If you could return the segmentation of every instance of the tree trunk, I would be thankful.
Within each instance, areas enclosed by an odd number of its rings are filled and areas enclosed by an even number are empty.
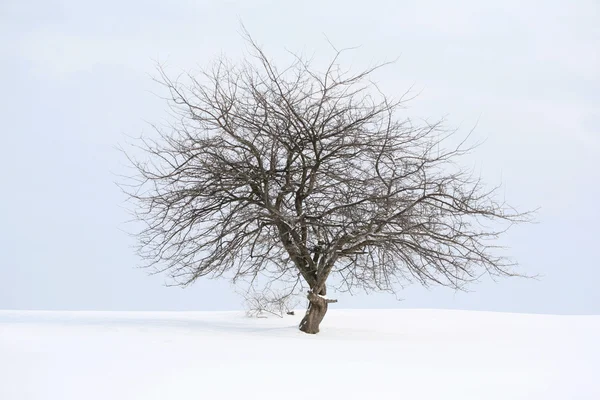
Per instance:
[[[309,301],[308,309],[299,326],[299,329],[303,332],[310,334],[315,334],[319,332],[319,326],[325,315],[328,309],[328,303],[338,302],[334,300],[323,298],[323,294],[317,295],[310,291],[307,296]],[[324,293],[323,289],[322,293]]]

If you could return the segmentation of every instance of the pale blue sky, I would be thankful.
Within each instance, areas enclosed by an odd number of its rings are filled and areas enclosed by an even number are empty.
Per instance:
[[[245,44],[238,34],[240,18],[273,59],[286,61],[286,49],[314,54],[317,61],[330,56],[323,33],[339,46],[362,46],[343,61],[356,68],[400,56],[396,64],[380,72],[376,79],[388,94],[402,92],[412,85],[423,94],[413,102],[410,115],[437,118],[447,114],[450,125],[470,128],[479,119],[475,137],[487,140],[471,159],[491,185],[503,181],[506,199],[522,208],[542,207],[537,216],[538,224],[514,228],[505,239],[525,273],[544,275],[539,281],[510,279],[472,286],[473,293],[456,293],[447,289],[427,290],[414,286],[402,291],[403,303],[384,295],[341,297],[337,307],[419,307],[572,314],[600,313],[600,260],[600,210],[600,4],[596,1],[505,1],[501,2],[421,0],[401,1],[191,1],[53,1],[3,0],[0,4],[0,120],[2,124],[0,147],[0,309],[216,310],[241,308],[241,303],[226,281],[202,281],[185,290],[163,287],[164,278],[134,268],[138,261],[130,248],[131,239],[120,231],[127,217],[113,173],[122,172],[120,154],[113,149],[125,133],[133,135],[149,130],[145,121],[161,121],[166,105],[151,93],[159,90],[150,78],[156,59],[165,62],[172,73],[202,65],[222,53],[238,58]]]

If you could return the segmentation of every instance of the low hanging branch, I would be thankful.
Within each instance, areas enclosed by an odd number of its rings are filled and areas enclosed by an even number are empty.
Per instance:
[[[144,160],[128,157],[138,174],[123,186],[135,205],[134,214],[145,226],[138,234],[140,255],[149,267],[168,272],[178,285],[187,285],[204,276],[254,280],[258,276],[294,289],[309,287],[309,308],[299,328],[308,333],[317,333],[329,303],[336,302],[326,298],[326,282],[338,282],[337,290],[367,289],[393,292],[407,280],[461,289],[484,273],[494,276],[513,276],[513,263],[499,254],[495,241],[510,224],[527,220],[528,216],[495,199],[495,189],[486,190],[481,181],[457,166],[458,159],[473,149],[436,123],[416,124],[404,116],[406,95],[396,99],[385,96],[369,79],[378,66],[354,75],[343,71],[337,63],[344,50],[338,51],[325,71],[319,72],[300,56],[287,68],[279,70],[248,35],[252,57],[238,66],[219,59],[211,69],[197,76],[185,75],[174,81],[161,70],[161,82],[170,94],[170,104],[179,117],[178,123],[160,129],[158,139],[142,138],[137,146],[148,156]]]

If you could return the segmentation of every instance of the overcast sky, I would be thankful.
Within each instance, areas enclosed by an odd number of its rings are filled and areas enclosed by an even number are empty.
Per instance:
[[[400,56],[396,63],[377,74],[378,83],[389,95],[402,92],[412,85],[421,93],[407,113],[416,117],[447,117],[449,125],[467,130],[478,122],[474,137],[487,142],[470,158],[489,184],[503,183],[506,200],[523,209],[540,208],[535,225],[521,226],[509,232],[506,242],[525,273],[542,275],[539,280],[507,279],[495,283],[487,280],[471,288],[473,293],[456,293],[449,289],[408,288],[400,294],[404,302],[385,295],[340,296],[339,308],[417,307],[570,314],[600,313],[600,87],[600,3],[596,1],[394,1],[218,1],[182,0],[106,1],[2,0],[0,4],[0,123],[0,309],[211,310],[240,309],[242,304],[226,281],[201,281],[186,289],[164,287],[165,276],[151,276],[138,269],[130,238],[121,231],[128,216],[123,208],[123,196],[113,182],[122,170],[122,157],[114,148],[124,137],[148,131],[147,122],[158,122],[165,116],[166,105],[154,95],[159,89],[151,79],[157,59],[173,74],[207,64],[220,53],[239,58],[245,44],[238,34],[240,19],[274,60],[286,61],[286,49],[315,56],[316,61],[332,56],[324,34],[339,47],[361,46],[341,61],[356,68]]]

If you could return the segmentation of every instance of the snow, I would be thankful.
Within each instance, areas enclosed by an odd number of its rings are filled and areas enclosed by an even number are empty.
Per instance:
[[[329,303],[334,303],[338,301],[335,299],[333,299],[323,295],[317,294],[317,296]]]
[[[297,399],[304,398],[363,399],[600,399],[600,316],[562,316],[438,310],[346,310],[330,309],[318,335],[306,335],[295,329],[304,312],[283,318],[249,319],[240,312],[79,312],[0,311],[0,400],[37,399],[128,399]]]

